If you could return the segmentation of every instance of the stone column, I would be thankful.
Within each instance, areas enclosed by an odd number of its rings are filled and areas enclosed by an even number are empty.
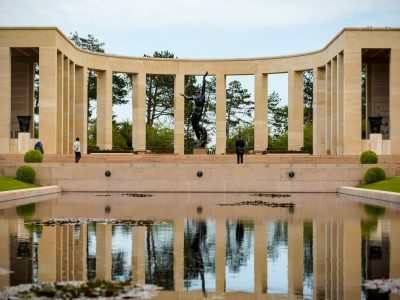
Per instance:
[[[267,75],[260,73],[254,75],[255,81],[255,100],[254,107],[255,111],[254,118],[254,149],[255,153],[261,153],[267,149],[268,145],[268,89],[267,85],[268,83],[267,79]]]
[[[39,134],[45,148],[46,154],[57,154],[57,49],[53,47],[40,47],[39,50],[40,74],[39,82],[40,92],[40,111]]]
[[[343,56],[343,52],[342,52],[338,54],[337,59],[337,154],[339,155],[343,155],[343,125],[344,101],[343,97],[344,93],[343,86],[344,86],[343,75],[343,62],[344,57]]]
[[[64,56],[60,51],[57,54],[57,120],[56,124],[57,128],[57,141],[56,150],[57,154],[63,154],[64,149],[63,144],[64,146],[63,127],[63,111],[64,103],[63,105],[64,93]]]
[[[313,221],[313,299],[325,299],[325,268],[326,264],[325,245],[325,222],[319,220]]]
[[[106,280],[111,281],[112,276],[112,254],[111,250],[112,246],[112,224],[101,224],[97,223],[96,226],[96,279],[101,280]]]
[[[265,294],[267,290],[267,270],[268,240],[268,236],[267,225],[264,219],[256,222],[254,226],[254,266],[255,294],[260,295]]]
[[[184,74],[178,74],[175,76],[174,87],[174,154],[184,154],[184,121],[185,101],[183,97],[178,94],[184,93],[184,78],[185,78]]]
[[[337,153],[337,108],[338,110],[337,103],[337,61],[336,57],[331,60],[331,155],[336,155]]]
[[[304,258],[304,230],[302,222],[298,222],[294,223],[288,223],[288,295],[296,295],[303,296],[303,282],[304,266],[303,262]]]
[[[361,151],[361,57],[361,49],[348,49],[346,48],[344,53],[343,66],[343,77],[344,87],[343,100],[345,104],[344,106],[343,119],[343,155],[359,155]]]
[[[87,130],[88,108],[88,99],[87,101],[88,93],[87,89],[88,79],[88,71],[86,67],[76,66],[75,83],[75,87],[76,91],[75,100],[75,129],[76,137],[80,137],[81,151],[82,154],[87,154]],[[72,138],[75,140],[75,137]]]
[[[75,63],[71,61],[70,62],[70,67],[69,94],[69,138],[68,149],[69,153],[73,153],[73,148],[72,150],[74,139],[75,141]]]
[[[174,282],[175,292],[179,292],[183,291],[184,287],[183,283],[184,279],[184,219],[175,219],[174,222]]]
[[[0,218],[0,254],[1,252],[0,259],[0,268],[2,268],[6,270],[10,270],[10,246],[9,221],[6,219],[2,218],[1,220]],[[0,291],[4,289],[10,285],[10,275],[5,274],[5,275],[0,276]]]
[[[326,123],[325,127],[326,131],[325,132],[325,136],[326,154],[330,155],[331,153],[331,100],[331,62],[328,62],[325,67],[325,85],[326,83],[325,92],[325,117]]]
[[[56,281],[56,265],[57,267],[56,258],[56,227],[43,226],[42,234],[38,242],[38,282],[49,282]]]
[[[0,47],[0,154],[9,154],[11,127],[11,53],[9,47]]]
[[[226,78],[225,74],[216,74],[216,154],[226,154]]]
[[[288,135],[288,150],[298,150],[303,146],[304,128],[303,130],[304,120],[304,104],[303,97],[304,91],[303,76],[303,72],[299,71],[290,71],[288,74]]]
[[[102,71],[98,71],[97,82],[97,120],[96,124],[97,130],[97,146],[101,149],[112,149],[112,77],[113,75],[111,70],[106,70]]]
[[[400,48],[392,48],[390,55],[390,74],[389,76],[390,80],[389,87],[390,85],[389,98],[390,130],[391,152],[392,155],[400,155],[400,91]]]
[[[62,57],[64,57],[63,64],[63,153],[66,154],[70,153],[69,144],[69,116],[70,108],[69,110],[70,101],[69,97],[70,87],[69,80],[70,82],[70,63],[69,59],[65,56]]]
[[[326,107],[325,106],[325,68],[314,68],[313,71],[314,76],[313,85],[313,155],[326,155],[325,134],[326,119],[325,111]]]
[[[145,244],[146,228],[142,226],[133,226],[132,229],[132,280],[139,284],[145,284]]]
[[[360,299],[361,297],[361,284],[360,286],[361,278],[361,226],[359,220],[353,219],[355,220],[345,220],[343,226],[344,237],[343,238],[343,300],[347,300]]]
[[[133,104],[132,113],[132,146],[136,152],[145,152],[146,148],[146,73],[139,73],[132,75],[133,89],[133,93],[132,106]]]
[[[226,256],[226,220],[222,218],[216,219],[216,250],[215,254],[216,264],[216,294],[219,295],[225,293],[225,289],[226,283],[225,278]]]

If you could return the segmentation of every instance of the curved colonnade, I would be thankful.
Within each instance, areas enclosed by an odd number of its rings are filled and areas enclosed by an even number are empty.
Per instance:
[[[33,102],[32,83],[25,86],[26,100],[17,100],[13,94],[18,93],[18,76],[32,76],[32,62],[25,72],[13,69],[18,64],[38,59],[40,67],[40,121],[39,126],[40,138],[46,146],[46,154],[67,154],[72,152],[72,144],[75,136],[81,137],[83,152],[87,149],[87,76],[89,69],[97,70],[97,143],[100,148],[108,149],[112,148],[112,72],[121,72],[131,74],[133,81],[132,119],[133,145],[136,152],[146,151],[146,74],[166,74],[174,76],[174,154],[184,154],[184,102],[178,94],[184,92],[184,79],[186,75],[203,75],[207,69],[210,75],[216,76],[216,154],[225,154],[226,140],[226,75],[254,75],[254,99],[255,111],[254,120],[255,152],[263,152],[268,146],[267,102],[268,88],[268,74],[288,73],[288,149],[295,150],[303,147],[303,71],[312,70],[314,75],[313,114],[313,152],[318,155],[354,155],[372,146],[370,141],[361,139],[361,68],[363,63],[372,63],[384,67],[371,69],[369,77],[370,85],[369,98],[384,103],[382,112],[387,113],[390,136],[380,143],[381,154],[400,154],[400,84],[400,29],[347,28],[342,30],[323,50],[299,55],[265,58],[200,60],[178,59],[163,59],[119,56],[87,52],[77,48],[56,28],[0,28],[0,153],[18,153],[18,142],[12,139],[17,115],[30,113],[33,106],[25,103]],[[383,97],[375,96],[374,83],[377,90],[384,85]],[[12,105],[16,101],[23,101],[24,105]]]

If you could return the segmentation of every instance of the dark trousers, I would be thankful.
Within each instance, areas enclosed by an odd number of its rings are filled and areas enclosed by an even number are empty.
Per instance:
[[[75,163],[78,163],[81,157],[81,152],[75,152]]]
[[[243,164],[243,153],[241,153],[237,152],[237,164]]]

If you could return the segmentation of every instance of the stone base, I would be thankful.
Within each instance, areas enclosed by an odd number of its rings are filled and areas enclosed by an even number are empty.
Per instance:
[[[370,149],[376,153],[377,155],[381,155],[383,154],[382,147],[382,134],[375,133],[371,133],[369,136],[370,142]]]
[[[30,151],[30,139],[31,133],[27,132],[19,132],[18,135],[18,153],[21,154],[25,154],[29,149]]]
[[[208,152],[206,148],[194,148],[193,150],[193,154],[200,155],[206,155]]]

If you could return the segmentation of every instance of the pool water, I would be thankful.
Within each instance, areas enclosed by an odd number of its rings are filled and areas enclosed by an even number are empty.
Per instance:
[[[249,194],[197,193],[193,194],[157,193],[136,194],[124,193],[65,193],[57,195],[0,203],[0,290],[19,284],[58,281],[101,279],[153,284],[163,288],[156,299],[311,299],[400,299],[399,295],[384,293],[365,289],[363,283],[367,280],[382,278],[400,278],[400,205],[336,194]]]

